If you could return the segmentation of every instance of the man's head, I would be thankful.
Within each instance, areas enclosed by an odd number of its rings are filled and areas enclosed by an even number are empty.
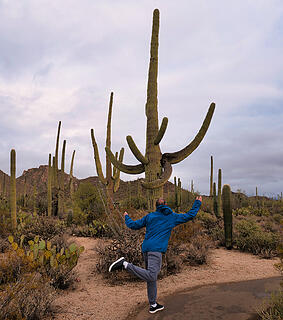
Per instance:
[[[166,201],[162,198],[159,198],[156,202],[156,207],[160,205],[166,205]]]

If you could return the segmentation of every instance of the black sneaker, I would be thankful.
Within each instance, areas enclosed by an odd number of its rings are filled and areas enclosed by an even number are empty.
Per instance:
[[[126,258],[122,257],[120,258],[111,264],[109,268],[109,272],[116,270],[122,269],[123,267],[123,262],[126,260],[124,259]]]
[[[155,312],[160,311],[164,309],[164,306],[157,303],[156,304],[158,305],[154,306],[156,307],[150,306],[149,312],[152,313],[157,313]]]

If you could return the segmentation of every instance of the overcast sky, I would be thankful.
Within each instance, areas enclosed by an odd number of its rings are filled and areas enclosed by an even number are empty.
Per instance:
[[[76,150],[74,174],[78,179],[96,175],[89,129],[94,128],[104,166],[104,152],[109,95],[114,92],[112,127],[112,150],[116,151],[125,146],[125,164],[137,164],[126,143],[126,135],[132,135],[140,150],[144,151],[146,119],[145,114],[146,91],[152,16],[154,8],[160,8],[160,34],[158,92],[159,120],[166,116],[170,119],[167,130],[161,144],[162,153],[176,151],[188,144],[199,130],[211,102],[216,102],[216,110],[209,129],[202,143],[187,159],[173,166],[172,182],[174,176],[180,177],[185,188],[194,180],[195,189],[206,195],[209,191],[210,155],[214,156],[214,176],[216,181],[218,168],[222,168],[223,184],[230,184],[233,191],[241,189],[252,196],[257,185],[260,194],[276,195],[283,190],[283,0],[241,0],[237,1],[217,0],[144,0],[140,1],[114,0],[60,0],[0,0],[0,168],[8,174],[10,151],[13,147],[17,153],[17,176],[21,175],[24,170],[48,163],[48,153],[54,153],[58,121],[62,120],[61,141],[67,140],[66,172],[69,172],[71,153]],[[142,176],[121,174],[123,180],[135,179]]]

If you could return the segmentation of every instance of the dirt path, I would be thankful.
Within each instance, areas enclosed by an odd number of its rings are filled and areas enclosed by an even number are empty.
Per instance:
[[[75,269],[77,273],[79,281],[73,290],[68,290],[58,297],[53,304],[53,309],[57,311],[53,316],[46,319],[67,320],[110,320],[125,319],[136,310],[137,306],[147,301],[146,292],[146,283],[136,282],[118,286],[107,285],[100,275],[95,274],[95,266],[97,259],[96,253],[93,249],[99,240],[90,238],[74,237],[73,240],[85,247],[85,251],[83,252]],[[281,275],[273,266],[279,259],[265,260],[249,254],[236,251],[228,251],[222,248],[212,250],[207,265],[198,267],[187,267],[179,274],[168,277],[158,282],[158,295],[160,299],[177,291],[184,290],[197,286],[211,284],[215,284],[273,277]]]

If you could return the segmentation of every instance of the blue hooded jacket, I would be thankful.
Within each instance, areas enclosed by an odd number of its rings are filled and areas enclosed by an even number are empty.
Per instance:
[[[167,249],[170,236],[173,228],[180,224],[185,223],[194,218],[199,210],[202,201],[196,200],[193,205],[191,211],[190,209],[187,213],[181,214],[174,213],[171,208],[165,205],[159,205],[155,212],[151,212],[142,218],[138,220],[134,221],[127,215],[125,217],[125,222],[128,228],[136,230],[146,227],[146,231],[145,238],[142,245],[142,252],[160,252],[165,253]]]

